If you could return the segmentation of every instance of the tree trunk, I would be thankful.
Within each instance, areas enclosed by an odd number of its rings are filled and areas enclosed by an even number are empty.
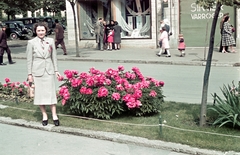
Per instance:
[[[217,2],[216,7],[216,8],[213,21],[212,22],[212,26],[211,30],[210,37],[209,49],[206,64],[205,71],[203,81],[202,97],[201,106],[200,123],[200,125],[201,127],[206,125],[207,106],[207,100],[208,88],[209,78],[211,66],[212,57],[213,53],[214,43],[215,31],[219,14],[221,7],[222,4],[219,2]]]
[[[72,10],[73,10],[74,22],[75,35],[75,39],[76,51],[76,57],[80,57],[79,50],[78,41],[77,32],[76,17],[75,10],[74,5],[75,7],[75,2],[71,2]]]

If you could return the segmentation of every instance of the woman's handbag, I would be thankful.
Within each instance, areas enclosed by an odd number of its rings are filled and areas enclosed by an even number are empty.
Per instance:
[[[34,98],[34,83],[30,82],[29,81],[28,91],[27,89],[28,97],[32,98],[33,96]]]

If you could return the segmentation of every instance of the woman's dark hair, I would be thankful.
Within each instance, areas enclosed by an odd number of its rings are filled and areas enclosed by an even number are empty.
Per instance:
[[[224,22],[227,22],[229,20],[229,16],[227,16],[224,18]]]
[[[161,28],[164,32],[166,30],[165,26],[164,26]]]
[[[45,28],[46,32],[47,33],[49,29],[47,23],[45,22],[37,22],[39,23],[35,23],[34,26],[34,33],[36,33],[36,30],[38,26],[43,26]]]
[[[115,21],[115,25],[118,25],[118,23],[119,22]]]

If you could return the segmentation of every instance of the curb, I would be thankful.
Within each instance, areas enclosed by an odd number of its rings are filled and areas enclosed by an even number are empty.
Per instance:
[[[211,155],[240,155],[240,153],[238,153],[231,151],[227,152],[223,152],[211,150],[195,148],[196,147],[191,147],[187,145],[179,144],[157,140],[150,140],[145,138],[130,136],[122,134],[108,132],[96,131],[87,130],[60,126],[56,127],[53,125],[49,124],[48,126],[44,127],[38,122],[28,121],[21,119],[13,119],[9,117],[0,117],[0,123],[25,127],[30,128],[47,131],[51,132],[55,132],[80,136],[83,136],[98,139],[105,140],[122,143],[133,144],[135,145],[147,147],[159,149],[163,149],[180,153],[192,154]]]
[[[119,60],[101,59],[96,59],[92,58],[88,59],[82,58],[56,58],[60,61],[74,61],[91,62],[96,62],[113,63],[127,63],[144,64],[154,64],[171,65],[180,65],[197,66],[206,66],[206,62],[200,62],[179,61],[164,61],[146,60]],[[227,62],[225,63],[212,63],[211,66],[222,67],[239,67],[240,65],[240,63],[238,62],[234,63],[234,62],[227,63]],[[15,59],[26,59],[26,57],[20,56],[16,56],[12,55],[12,58]]]

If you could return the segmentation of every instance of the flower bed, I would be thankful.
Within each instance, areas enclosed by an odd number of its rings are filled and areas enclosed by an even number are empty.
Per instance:
[[[64,110],[72,114],[91,117],[98,118],[109,119],[115,116],[123,114],[129,114],[139,116],[144,116],[159,113],[160,106],[163,101],[162,88],[165,82],[161,81],[158,81],[150,77],[145,78],[137,67],[133,67],[131,72],[129,71],[124,71],[124,66],[119,66],[117,70],[109,68],[106,72],[102,72],[94,68],[90,68],[89,73],[80,73],[74,70],[65,70],[64,74],[65,76],[60,77],[59,80],[65,82],[60,86],[59,95],[59,100],[61,100]]]
[[[27,94],[28,83],[26,82],[21,83],[19,82],[11,82],[9,78],[5,78],[5,83],[0,83],[0,99],[7,100],[11,100],[15,99],[16,102],[32,102],[33,99],[28,97]]]

